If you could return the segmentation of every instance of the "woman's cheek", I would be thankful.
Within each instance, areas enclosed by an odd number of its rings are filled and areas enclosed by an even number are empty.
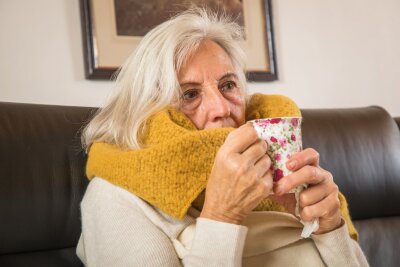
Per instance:
[[[237,126],[238,127],[245,123],[245,109],[244,102],[236,104],[234,104],[232,105],[231,109],[231,113],[232,119],[236,122]]]
[[[246,109],[245,104],[245,100],[243,96],[236,96],[232,99],[231,103],[232,105],[231,110],[233,117],[233,118],[238,125],[237,124],[238,127],[245,123],[245,111]]]

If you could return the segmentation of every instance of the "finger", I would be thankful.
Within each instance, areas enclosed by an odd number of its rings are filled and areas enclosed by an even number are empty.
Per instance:
[[[289,170],[294,171],[295,171],[307,165],[318,166],[319,166],[319,153],[315,150],[311,148],[308,148],[304,150],[295,154],[290,158],[286,164],[286,166]]]
[[[261,179],[262,184],[263,183],[265,191],[264,194],[263,198],[265,198],[269,196],[271,194],[273,186],[273,172],[270,170],[269,169]]]
[[[311,221],[316,218],[327,218],[336,214],[340,207],[340,202],[337,195],[338,194],[332,193],[319,202],[313,205],[307,206],[302,209],[300,213],[300,216],[303,221]]]
[[[268,172],[272,172],[270,169],[271,164],[271,160],[268,155],[265,155],[265,154],[254,164],[254,168],[258,175],[258,177],[262,177]]]
[[[277,195],[281,195],[303,184],[318,184],[322,182],[326,179],[328,179],[328,172],[324,172],[321,168],[308,165],[301,168],[300,170],[296,171],[281,179],[277,182],[275,192]]]
[[[258,140],[245,150],[242,154],[242,158],[248,162],[250,166],[251,165],[255,165],[256,162],[260,160],[260,158],[264,157],[268,148],[268,146],[266,142],[264,140],[258,139]]]
[[[247,148],[258,140],[259,140],[258,135],[254,128],[253,128],[252,124],[248,123],[246,123],[237,129],[229,133],[229,134],[225,142],[226,146],[228,147],[230,151],[236,153],[240,153],[244,152]]]
[[[327,185],[323,184],[319,184],[314,186],[309,187],[301,192],[300,191],[299,198],[299,204],[300,208],[303,208],[317,203],[321,201],[331,193],[333,192]]]

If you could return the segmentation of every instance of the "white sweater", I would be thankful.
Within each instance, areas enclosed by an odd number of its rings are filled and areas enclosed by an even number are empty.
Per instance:
[[[243,224],[247,226],[225,223],[199,217],[199,212],[192,207],[183,220],[179,221],[155,208],[135,195],[100,178],[96,177],[90,183],[81,204],[82,222],[82,231],[77,248],[77,255],[86,266],[208,266],[334,266],[369,266],[358,244],[349,237],[346,224],[330,233],[319,235],[313,235],[308,239],[300,239],[302,224],[291,214],[275,212],[253,212]]]

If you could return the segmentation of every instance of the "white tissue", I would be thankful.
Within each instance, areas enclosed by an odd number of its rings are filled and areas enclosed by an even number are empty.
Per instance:
[[[304,225],[301,235],[302,238],[309,238],[312,233],[318,230],[319,226],[319,220],[317,219],[312,220],[314,221],[305,222],[301,220],[300,222]]]
[[[314,221],[307,221],[300,220],[300,221],[304,226],[301,235],[302,238],[309,238],[313,232],[317,231],[319,227],[319,220],[317,219],[312,220]],[[300,217],[299,206],[299,195],[301,190],[302,192],[302,189],[295,191],[296,206],[295,211],[295,215],[299,217]]]

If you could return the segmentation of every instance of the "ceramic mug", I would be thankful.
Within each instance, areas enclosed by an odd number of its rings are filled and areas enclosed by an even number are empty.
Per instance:
[[[260,138],[264,140],[268,143],[268,148],[267,153],[271,159],[272,163],[272,168],[274,175],[274,183],[291,173],[285,165],[292,155],[302,150],[302,144],[301,127],[302,117],[278,117],[276,118],[272,118],[258,119],[251,121]],[[288,193],[293,193],[301,191],[305,186],[304,184],[303,188],[295,188]]]
[[[277,117],[272,118],[258,119],[251,121],[255,130],[256,130],[259,137],[268,143],[268,148],[267,153],[271,159],[272,163],[271,167],[274,173],[274,183],[291,173],[286,166],[287,161],[291,158],[292,155],[302,150],[302,142],[301,127],[302,117]],[[301,236],[304,238],[308,238],[312,233],[318,229],[319,225],[318,219],[308,222],[301,221],[304,226]],[[287,193],[294,193],[296,200],[296,215],[300,217],[299,210],[299,193],[308,186],[305,184],[297,187]]]

